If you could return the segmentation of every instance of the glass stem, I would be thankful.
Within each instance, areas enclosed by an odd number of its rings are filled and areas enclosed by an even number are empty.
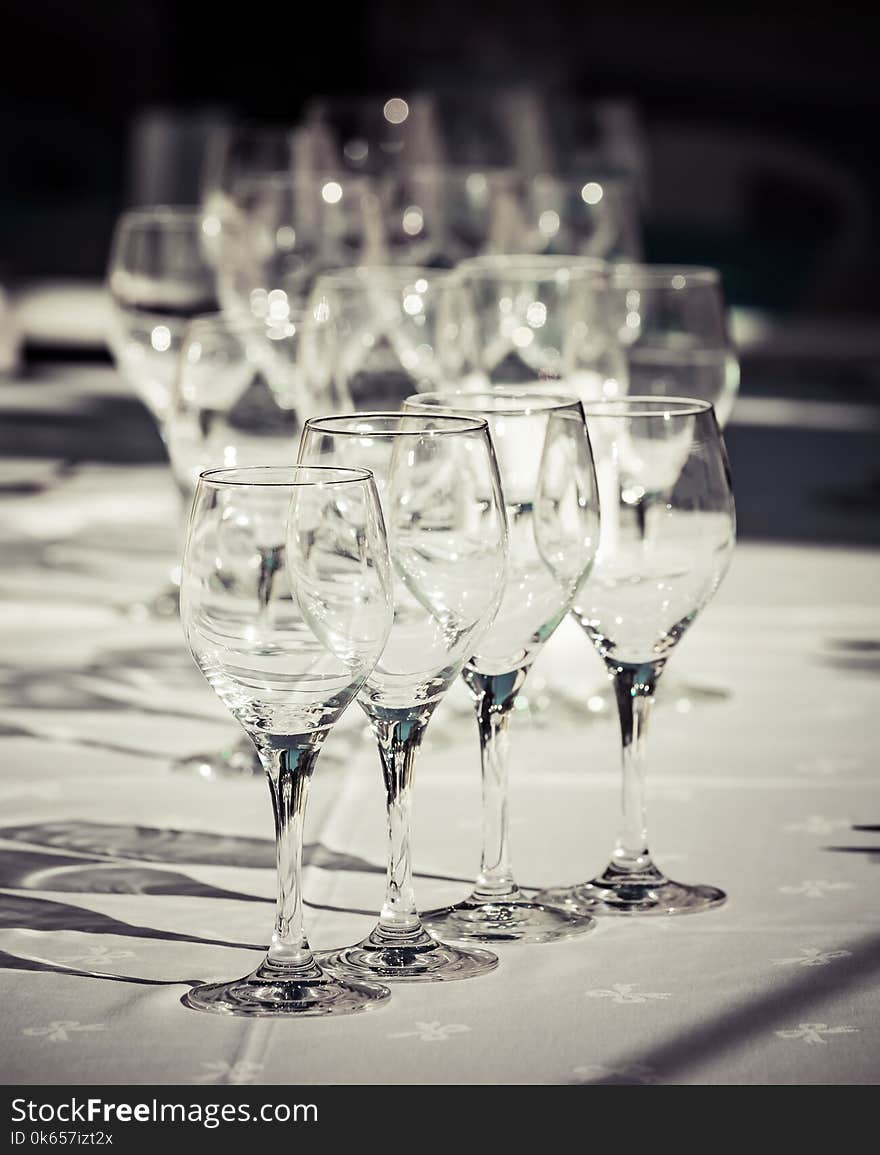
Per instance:
[[[411,801],[415,760],[428,720],[422,715],[415,717],[390,715],[383,718],[371,718],[378,744],[386,791],[389,851],[385,898],[377,927],[370,938],[393,945],[407,945],[426,936],[416,909],[412,875],[411,842]]]
[[[612,860],[612,866],[625,873],[640,873],[653,870],[647,837],[644,749],[656,683],[662,671],[664,663],[621,664],[610,662],[609,667],[616,695],[621,729],[623,777],[622,794],[622,821]]]
[[[483,837],[481,867],[472,897],[478,902],[489,902],[520,897],[513,875],[509,851],[508,778],[509,722],[514,703],[526,676],[526,670],[517,670],[501,675],[483,675],[468,667],[463,674],[474,698],[480,741],[482,780],[482,833]]]
[[[320,744],[313,741],[303,745],[276,749],[261,749],[260,756],[268,776],[274,812],[276,836],[278,889],[275,925],[266,961],[271,966],[304,973],[320,973],[307,940],[303,923],[302,880],[301,876],[304,817],[310,781]]]

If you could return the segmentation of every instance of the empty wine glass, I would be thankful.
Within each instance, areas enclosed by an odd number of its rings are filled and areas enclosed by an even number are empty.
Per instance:
[[[624,362],[628,389],[632,394],[695,397],[712,403],[720,428],[724,429],[739,389],[739,363],[728,330],[720,274],[713,268],[625,263],[614,266],[609,282],[608,304]],[[664,679],[660,696],[663,701],[673,700],[678,710],[689,711],[696,703],[726,697],[729,692],[720,686],[697,684],[680,668]]]
[[[624,263],[613,266],[609,278],[609,308],[626,366],[629,393],[644,395],[697,397],[713,404],[719,425],[723,428],[729,416],[739,385],[739,366],[729,337],[720,276],[712,268]]]
[[[697,911],[720,904],[726,896],[717,887],[679,883],[668,879],[652,861],[646,831],[644,746],[655,688],[672,651],[716,591],[728,567],[735,540],[734,506],[725,447],[710,403],[694,399],[629,396],[625,399],[590,403],[584,407],[598,472],[615,481],[600,491],[602,517],[598,552],[592,570],[575,597],[573,613],[604,661],[616,694],[623,746],[623,818],[613,858],[603,873],[587,883],[541,891],[534,901],[564,906],[580,913],[673,914]]]
[[[538,381],[558,382],[563,373],[563,353],[570,299],[576,272],[603,275],[605,264],[590,258],[523,255],[509,256],[486,256],[462,262],[458,267],[464,304],[461,311],[470,321],[466,346],[470,364],[465,383],[475,388],[490,386],[527,386],[533,389]]]
[[[386,175],[381,187],[389,259],[394,263],[452,269],[460,261],[490,252],[510,252],[515,247],[521,226],[519,214],[520,179],[513,170],[472,166],[455,167],[444,166],[420,166],[394,170]]]
[[[410,810],[415,758],[428,722],[495,615],[502,595],[507,547],[507,527],[497,465],[485,420],[472,417],[401,413],[340,416],[308,421],[299,450],[301,463],[360,464],[374,472],[388,528],[394,588],[394,625],[381,658],[357,699],[368,717],[378,743],[387,797],[389,856],[386,895],[377,926],[361,943],[322,956],[330,967],[347,974],[416,981],[464,979],[493,969],[499,960],[488,951],[454,947],[431,938],[418,917],[413,888],[410,840]]]
[[[308,306],[317,315],[334,323],[339,335],[338,375],[341,383],[356,409],[398,408],[411,392],[437,388],[461,372],[464,344],[462,336],[467,321],[464,302],[457,291],[458,280],[453,272],[417,267],[362,266],[330,272],[318,278]]]
[[[374,983],[330,977],[315,960],[303,927],[301,865],[303,821],[310,780],[323,740],[358,692],[385,645],[392,618],[390,567],[381,509],[373,480],[364,469],[269,468],[206,471],[198,481],[188,532],[181,591],[181,619],[192,655],[213,690],[254,742],[266,772],[272,796],[277,842],[278,892],[276,919],[268,954],[253,973],[235,981],[197,986],[184,996],[185,1006],[221,1014],[282,1016],[339,1014],[365,1010],[390,992]]]
[[[294,315],[273,328],[218,313],[197,318],[189,324],[183,343],[167,424],[167,444],[175,478],[188,517],[198,477],[205,469],[294,464],[304,421],[314,413],[348,407],[347,397],[338,386],[335,371],[335,332],[331,323],[316,321],[310,314]],[[174,768],[211,778],[262,773],[251,742],[244,738],[210,753],[196,753],[177,760]]]
[[[609,176],[584,172],[577,175],[541,174],[523,184],[524,225],[523,236],[527,251],[550,254],[576,254],[610,260],[639,259],[642,251],[640,232],[638,189],[632,180],[622,175]]]
[[[107,278],[112,307],[109,340],[118,369],[150,411],[162,437],[167,446],[167,419],[182,341],[189,319],[215,308],[214,276],[201,247],[201,215],[197,209],[174,207],[151,207],[124,212],[117,222],[111,247]],[[178,607],[179,568],[175,565],[170,572],[167,587],[143,606],[130,607],[134,610],[160,617],[176,616]]]
[[[163,435],[180,348],[188,320],[212,310],[215,301],[214,274],[203,255],[201,243],[201,214],[197,209],[163,206],[131,210],[119,216],[111,246],[107,279],[112,306],[110,340],[117,366],[155,418]]]
[[[317,277],[328,269],[381,260],[384,254],[381,212],[368,178],[343,174],[293,174],[271,173],[241,178],[232,191],[233,214],[224,229],[225,239],[218,263],[218,290],[225,311],[275,325],[304,305]]]
[[[222,126],[213,132],[207,141],[201,175],[202,241],[208,258],[215,267],[221,262],[223,244],[228,238],[230,227],[234,232],[237,212],[232,193],[242,179],[269,174],[291,174],[297,157],[297,140],[302,145],[302,133],[288,127],[268,124],[239,122]]]
[[[473,699],[480,740],[483,804],[483,843],[481,867],[473,892],[462,903],[422,915],[425,926],[439,937],[474,938],[486,941],[548,942],[590,930],[595,923],[591,917],[530,901],[515,883],[508,847],[508,726],[518,696],[536,656],[568,612],[579,585],[592,563],[599,537],[599,507],[591,450],[580,402],[573,398],[497,388],[491,392],[426,393],[406,399],[406,411],[429,413],[441,411],[483,417],[488,422],[501,477],[509,529],[509,550],[503,598],[495,620],[461,671]]]

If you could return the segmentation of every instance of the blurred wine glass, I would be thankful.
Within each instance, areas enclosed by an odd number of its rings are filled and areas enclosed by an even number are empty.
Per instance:
[[[537,253],[590,256],[608,260],[639,259],[642,253],[638,189],[631,178],[622,175],[608,176],[586,171],[576,175],[539,174],[522,185],[523,228],[524,248]]]
[[[294,465],[301,433],[308,417],[351,407],[336,378],[335,328],[329,321],[317,322],[311,314],[294,315],[270,330],[258,323],[217,313],[193,319],[184,338],[167,425],[169,454],[187,517],[199,475],[206,470]],[[178,760],[174,767],[208,779],[261,773],[252,743],[243,738],[214,751],[194,754]]]
[[[517,255],[491,255],[462,262],[457,271],[461,279],[462,315],[469,319],[467,333],[467,381],[475,387],[528,385],[531,389],[541,381],[558,381],[564,374],[564,343],[576,271],[602,276],[605,265],[591,258],[521,254]]]
[[[314,155],[327,171],[346,171],[381,176],[393,169],[441,162],[444,158],[443,145],[436,119],[435,98],[428,93],[400,94],[372,94],[355,97],[331,97],[324,95],[313,98],[307,105],[302,118],[303,128],[308,132]]]
[[[410,393],[437,388],[456,371],[455,357],[462,355],[461,335],[467,320],[462,311],[465,305],[458,291],[458,276],[453,272],[417,267],[364,266],[327,273],[317,280],[309,306],[314,313],[334,323],[339,335],[338,373],[340,385],[356,409],[396,409]]]
[[[213,309],[216,300],[213,271],[204,258],[201,242],[201,215],[198,209],[168,206],[133,209],[119,216],[111,246],[107,278],[112,306],[110,344],[119,369],[153,414],[163,434],[183,334],[189,319]]]
[[[611,317],[625,361],[630,392],[645,395],[694,397],[712,403],[722,429],[730,415],[739,385],[739,366],[728,332],[720,275],[714,268],[624,263],[615,265],[609,277]]]
[[[461,261],[490,252],[510,252],[517,246],[521,224],[519,215],[520,177],[511,169],[482,167],[420,166],[392,171],[382,181],[382,200],[389,258],[392,263],[451,268]]]
[[[384,259],[382,223],[378,200],[368,179],[341,174],[303,175],[275,173],[241,178],[233,188],[234,215],[230,219],[218,263],[218,288],[224,309],[240,317],[249,317],[270,325],[282,324],[291,312],[303,306],[318,276],[329,269]]]
[[[182,342],[189,319],[216,308],[215,278],[202,250],[202,217],[198,209],[170,206],[135,209],[121,214],[115,229],[110,251],[107,280],[111,304],[109,341],[118,369],[153,415],[163,440],[167,445],[167,421]],[[168,587],[145,604],[130,609],[162,617],[176,615],[178,601],[179,567],[171,570]]]
[[[222,126],[212,133],[207,142],[201,176],[201,196],[203,243],[208,258],[215,267],[220,264],[223,244],[235,226],[236,214],[233,191],[240,180],[268,174],[288,174],[292,172],[296,137],[291,128],[264,124],[236,123]]]

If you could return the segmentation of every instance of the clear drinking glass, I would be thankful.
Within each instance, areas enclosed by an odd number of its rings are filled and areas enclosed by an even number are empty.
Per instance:
[[[252,739],[270,782],[277,841],[278,895],[275,925],[268,953],[254,973],[234,981],[194,987],[182,1000],[191,1008],[232,1015],[319,1015],[360,1011],[389,995],[387,989],[372,983],[331,977],[321,968],[309,946],[303,925],[301,867],[303,821],[311,774],[325,737],[360,689],[386,644],[392,616],[390,566],[381,509],[374,484],[367,470],[292,467],[207,471],[199,480],[188,530],[181,591],[181,618],[192,656],[216,694]]]
[[[444,268],[452,268],[460,261],[490,252],[510,252],[516,244],[521,224],[519,215],[520,177],[510,169],[469,166],[455,167],[434,165],[394,170],[385,176],[381,188],[389,259],[397,264]]]
[[[625,361],[629,392],[637,395],[681,396],[698,398],[712,403],[720,426],[725,427],[739,386],[739,367],[728,332],[720,275],[712,268],[624,263],[613,266],[609,278],[609,296],[611,316]]]
[[[573,613],[604,661],[616,695],[623,746],[623,818],[613,858],[603,873],[587,883],[541,891],[534,901],[564,906],[580,913],[675,914],[701,910],[724,902],[725,894],[715,887],[671,882],[654,863],[647,845],[644,747],[655,687],[675,646],[716,591],[729,565],[735,540],[735,513],[725,447],[710,403],[694,399],[629,396],[621,400],[590,403],[584,407],[596,462],[602,514],[599,547],[592,570],[575,597]]]
[[[542,174],[523,184],[524,230],[525,248],[536,253],[557,254],[576,254],[609,260],[640,259],[642,251],[638,191],[634,181],[625,176],[592,175],[585,171],[577,175]]]
[[[197,209],[161,206],[131,210],[119,216],[111,246],[107,278],[112,305],[110,343],[118,367],[155,418],[163,435],[181,343],[189,319],[212,310],[216,301],[213,271],[204,259],[201,244],[201,215]]]
[[[236,222],[236,208],[233,198],[234,187],[243,179],[270,174],[291,174],[298,152],[296,145],[299,134],[290,128],[258,123],[235,123],[218,128],[208,139],[201,175],[202,240],[207,257],[215,267],[221,262],[223,246],[227,240],[230,228],[234,231]]]
[[[234,211],[224,228],[226,237],[218,263],[218,290],[225,311],[273,325],[284,322],[293,311],[303,308],[318,276],[328,269],[381,260],[384,254],[381,211],[370,182],[366,177],[337,174],[312,175],[271,173],[243,178],[236,183],[231,195]]]
[[[461,336],[466,322],[465,303],[457,292],[458,279],[453,272],[417,267],[364,266],[330,272],[318,278],[308,306],[317,315],[333,322],[339,334],[338,376],[355,409],[397,409],[412,391],[437,389],[462,365],[463,347]]]
[[[188,518],[198,477],[206,469],[295,464],[299,439],[306,419],[314,414],[348,407],[348,398],[338,385],[335,372],[335,332],[331,322],[317,322],[310,314],[296,315],[269,329],[260,324],[217,313],[197,318],[189,324],[184,338],[167,424],[167,447],[182,500],[184,519]],[[193,772],[204,778],[262,773],[251,742],[245,739],[210,753],[197,753],[177,760],[174,768]],[[185,519],[180,530],[185,537]]]
[[[502,601],[496,618],[461,671],[474,703],[479,734],[482,770],[483,842],[481,868],[472,894],[454,906],[422,914],[424,925],[438,937],[473,938],[485,941],[547,942],[585,932],[595,924],[591,917],[528,900],[515,883],[508,845],[508,727],[515,704],[535,658],[570,609],[575,593],[591,565],[599,540],[599,504],[591,448],[580,402],[573,398],[498,388],[492,391],[424,394],[406,399],[406,412],[446,412],[483,417],[488,423],[502,482],[509,529],[508,561]]]
[[[462,315],[470,319],[464,342],[469,363],[464,384],[473,388],[525,386],[533,389],[538,381],[557,382],[563,374],[563,350],[575,273],[603,276],[605,264],[589,258],[523,255],[509,256],[487,256],[462,262],[457,270],[461,280]],[[453,348],[458,349],[461,343],[455,341]]]
[[[503,592],[508,530],[496,461],[485,420],[444,415],[395,413],[342,416],[308,421],[301,444],[300,462],[360,465],[374,472],[388,529],[394,588],[394,623],[384,652],[358,697],[377,738],[387,797],[389,860],[385,901],[376,927],[361,943],[323,956],[329,966],[347,974],[416,981],[464,979],[493,969],[499,960],[488,951],[452,947],[431,937],[419,919],[413,889],[410,838],[410,808],[416,755],[430,717],[495,616]]]
[[[216,308],[214,273],[207,263],[201,245],[201,215],[197,209],[174,207],[151,207],[124,212],[117,221],[110,253],[107,280],[112,305],[109,340],[118,369],[153,415],[163,440],[167,445],[167,419],[184,334],[191,318]],[[170,571],[167,588],[141,608],[157,617],[176,616],[178,605],[179,568]]]

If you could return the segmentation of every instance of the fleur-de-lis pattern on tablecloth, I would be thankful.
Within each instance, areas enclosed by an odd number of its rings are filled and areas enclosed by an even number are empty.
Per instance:
[[[806,967],[824,966],[837,959],[850,957],[853,952],[843,949],[823,951],[818,948],[809,948],[801,948],[799,955],[787,958],[771,959],[771,963],[776,966],[791,965],[798,965]]]
[[[471,1028],[463,1024],[450,1024],[444,1025],[437,1021],[415,1023],[416,1030],[412,1031],[395,1033],[388,1036],[390,1038],[403,1038],[414,1037],[423,1042],[431,1042],[444,1041],[451,1036],[469,1032]]]
[[[819,815],[810,815],[802,821],[785,825],[782,830],[793,833],[803,833],[819,835],[825,835],[830,834],[838,830],[848,828],[851,824],[847,819],[829,818]]]
[[[201,1063],[207,1071],[191,1080],[199,1084],[220,1083],[238,1085],[253,1084],[263,1069],[263,1064],[242,1060],[236,1062],[232,1064],[220,1060]]]
[[[810,1045],[820,1044],[827,1045],[828,1039],[824,1036],[858,1033],[859,1028],[848,1026],[831,1027],[824,1023],[801,1023],[793,1029],[778,1030],[774,1032],[777,1037],[789,1040],[800,1040]]]
[[[22,1030],[23,1036],[36,1037],[41,1037],[53,1042],[64,1042],[69,1041],[71,1034],[102,1031],[107,1029],[106,1024],[82,1024],[77,1021],[67,1020],[60,1021],[56,1020],[43,1027],[29,1027]]]
[[[785,885],[778,888],[781,893],[793,895],[799,895],[810,898],[825,898],[828,894],[838,891],[853,889],[855,884],[848,882],[835,882],[823,880],[806,880],[796,885]]]
[[[618,1067],[613,1067],[600,1064],[593,1064],[574,1068],[573,1073],[577,1080],[583,1082],[594,1082],[632,1084],[661,1084],[663,1080],[652,1067],[644,1064],[636,1063]]]
[[[614,983],[611,987],[592,989],[585,992],[585,996],[591,998],[606,998],[617,1004],[627,1004],[644,1003],[650,1000],[663,1000],[671,997],[670,993],[642,992],[636,990],[636,984]]]

